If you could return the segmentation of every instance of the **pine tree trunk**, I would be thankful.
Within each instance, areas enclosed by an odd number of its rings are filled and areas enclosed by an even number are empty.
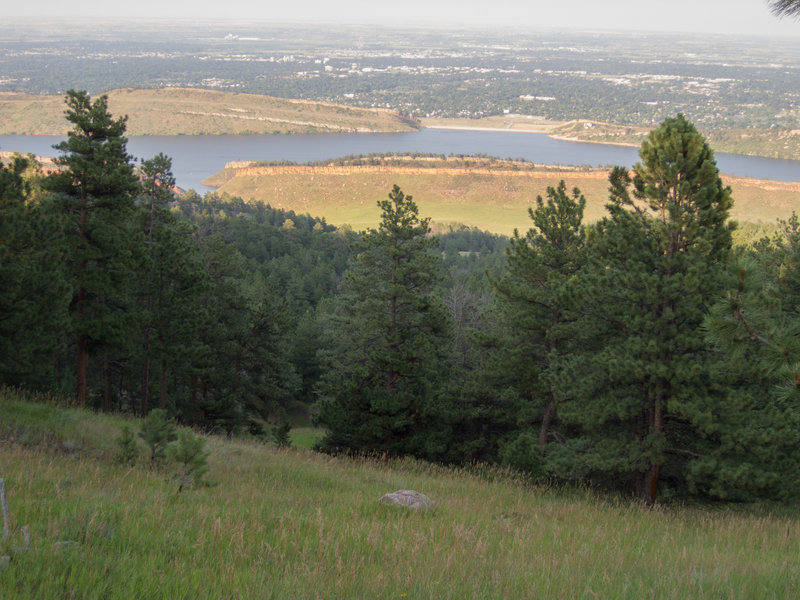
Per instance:
[[[149,356],[147,354],[147,350],[145,350],[145,354],[143,370],[142,385],[142,412],[143,416],[146,416],[149,409],[149,382],[150,360]]]
[[[82,408],[86,408],[86,395],[88,362],[87,335],[80,334],[77,341],[77,371],[76,375],[77,383],[76,397],[78,405]],[[87,196],[82,192],[79,222],[80,249],[86,245],[87,209]],[[85,312],[86,290],[83,285],[79,285],[76,300],[77,312],[81,327],[85,326]],[[85,276],[87,265],[85,260],[80,260],[79,265],[79,279]]]
[[[103,356],[103,368],[104,390],[104,395],[103,408],[104,412],[111,412],[112,404],[112,393],[110,361],[108,351],[105,349]]]
[[[142,414],[146,417],[149,410],[149,394],[150,358],[149,354],[150,348],[150,340],[151,334],[150,319],[152,311],[152,294],[148,293],[146,301],[146,313],[147,323],[144,334],[144,362],[142,382]],[[153,232],[155,213],[155,190],[151,194],[147,246],[149,255],[152,256],[153,236]],[[153,275],[148,271],[148,289],[152,289],[151,281]]]
[[[642,488],[644,502],[649,506],[655,504],[657,498],[657,494],[660,470],[662,461],[660,448],[657,454],[645,475]],[[651,409],[650,422],[651,431],[657,432],[659,436],[663,434],[663,411],[661,398],[657,396],[652,402]]]
[[[548,395],[548,398],[540,430],[539,443],[540,448],[547,444],[547,440],[552,424],[556,417],[557,413],[558,400],[551,391]],[[561,319],[561,310],[558,308],[552,308],[550,320],[552,328],[556,328],[559,324]],[[559,350],[557,344],[551,340],[548,345],[551,353],[556,354]]]
[[[394,360],[397,347],[396,335],[397,325],[397,297],[393,295],[390,302],[390,321],[389,338],[391,341],[392,355],[391,359]],[[386,379],[385,388],[388,393],[392,392],[396,376],[394,368],[390,365],[386,375]],[[392,275],[392,285],[394,285],[394,272]]]
[[[79,335],[77,342],[77,371],[76,375],[77,380],[76,395],[77,404],[82,408],[86,407],[87,372],[88,366],[87,335]]]
[[[540,430],[538,445],[542,447],[547,444],[547,440],[552,424],[555,419],[557,412],[557,401],[551,396],[546,406]]]
[[[644,486],[644,501],[646,505],[651,506],[655,504],[657,497],[658,484],[661,465],[657,463],[651,466],[645,477]]]
[[[167,364],[166,359],[162,359],[161,364],[160,389],[159,408],[166,409],[166,391],[167,369]]]

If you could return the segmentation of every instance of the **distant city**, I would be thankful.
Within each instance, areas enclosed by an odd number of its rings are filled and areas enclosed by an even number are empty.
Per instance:
[[[311,27],[288,26],[234,27],[229,24],[202,24],[175,26],[130,24],[116,28],[113,34],[87,34],[84,28],[38,24],[24,30],[18,25],[0,25],[0,92],[61,93],[74,87],[96,93],[119,87],[199,87],[394,109],[415,117],[483,117],[510,113],[556,119],[591,119],[621,124],[651,126],[680,111],[703,128],[800,128],[800,42],[775,44],[766,38],[733,38],[722,36],[538,32],[529,34],[466,30],[378,30],[361,26]]]

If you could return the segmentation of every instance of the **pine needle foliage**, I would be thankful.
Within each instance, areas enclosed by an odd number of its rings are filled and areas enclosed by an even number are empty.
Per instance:
[[[589,243],[592,260],[582,279],[587,313],[593,315],[600,347],[585,353],[579,376],[573,378],[571,399],[560,406],[560,415],[579,433],[550,453],[551,467],[559,476],[599,481],[615,487],[632,489],[648,504],[655,502],[660,490],[674,492],[707,487],[704,482],[687,477],[692,461],[707,454],[719,425],[718,408],[723,397],[714,382],[715,361],[698,331],[710,305],[722,292],[722,277],[730,256],[732,224],[727,221],[732,202],[730,190],[721,183],[712,150],[690,122],[681,115],[665,120],[640,147],[640,159],[631,173],[621,166],[611,172],[611,201],[607,206],[609,215],[594,228]]]
[[[207,459],[210,453],[205,450],[205,440],[188,429],[181,429],[177,434],[177,441],[169,445],[167,449],[167,455],[169,459],[180,464],[180,471],[179,475],[180,481],[178,492],[180,493],[186,485],[195,485],[201,482],[208,469]]]
[[[116,439],[117,451],[115,456],[118,463],[125,466],[134,466],[139,455],[139,449],[137,445],[136,439],[128,425],[124,425],[119,438]]]
[[[430,251],[439,241],[429,236],[429,219],[420,219],[417,204],[395,184],[387,199],[377,202],[382,214],[379,230],[371,230],[354,246],[355,256],[344,276],[337,301],[326,326],[327,350],[324,356],[326,370],[318,389],[320,396],[318,422],[329,430],[321,448],[330,452],[377,452],[397,455],[410,454],[429,457],[437,451],[434,438],[428,429],[438,405],[436,383],[440,376],[445,351],[447,322],[443,303],[433,291],[440,276],[439,259]]]
[[[166,410],[160,409],[154,409],[149,413],[142,423],[139,435],[144,441],[150,449],[150,465],[152,469],[161,459],[162,461],[165,456],[165,452],[168,444],[176,439],[176,430],[174,422],[168,418]]]
[[[779,17],[792,17],[796,18],[800,17],[800,1],[796,0],[774,0],[770,2],[770,7],[773,13],[774,14]]]

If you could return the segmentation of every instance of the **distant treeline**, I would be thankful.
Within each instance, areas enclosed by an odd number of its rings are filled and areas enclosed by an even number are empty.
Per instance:
[[[401,169],[403,165],[410,164],[432,169],[443,168],[473,168],[478,167],[502,170],[523,170],[528,171],[543,170],[552,170],[553,165],[538,165],[525,158],[502,158],[482,153],[468,154],[439,154],[416,152],[383,152],[366,154],[346,155],[337,158],[314,161],[298,162],[285,160],[275,161],[248,161],[247,166],[258,167],[305,166],[318,167],[341,166],[396,166]],[[564,169],[580,171],[596,170],[597,168],[588,165],[576,166],[565,166]]]

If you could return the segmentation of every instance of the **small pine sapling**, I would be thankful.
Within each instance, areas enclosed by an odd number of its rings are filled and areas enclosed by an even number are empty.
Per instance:
[[[176,439],[176,429],[174,424],[171,419],[168,419],[166,411],[162,409],[153,409],[143,421],[139,435],[151,449],[150,456],[150,463],[151,469],[160,460],[164,458],[166,449],[169,443]]]
[[[139,449],[137,445],[136,440],[129,426],[125,425],[122,430],[120,437],[116,439],[117,448],[117,452],[115,456],[117,462],[124,466],[134,466],[139,455]]]
[[[286,411],[282,409],[279,415],[279,421],[277,425],[271,429],[273,439],[278,448],[286,448],[291,446],[291,442],[289,435],[291,428]]]
[[[167,448],[168,458],[181,464],[180,481],[178,490],[179,494],[185,485],[201,483],[203,477],[208,470],[207,459],[209,452],[205,450],[205,441],[202,437],[197,436],[187,429],[181,429],[177,435],[177,441]]]

